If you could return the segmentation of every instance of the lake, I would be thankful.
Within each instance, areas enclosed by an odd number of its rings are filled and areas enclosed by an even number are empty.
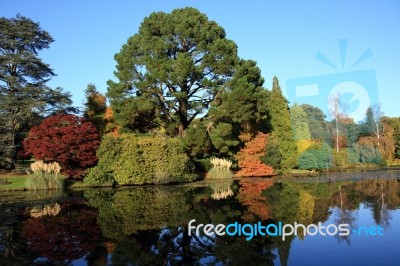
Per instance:
[[[226,265],[400,265],[400,256],[398,252],[400,245],[400,171],[371,171],[359,173],[306,177],[243,178],[239,180],[216,180],[169,186],[148,186],[111,189],[87,189],[79,191],[20,192],[2,193],[0,197],[0,265]],[[199,235],[192,227],[200,224],[220,225],[228,230],[217,235],[203,226],[198,228]],[[289,232],[294,223],[303,225],[293,235]]]

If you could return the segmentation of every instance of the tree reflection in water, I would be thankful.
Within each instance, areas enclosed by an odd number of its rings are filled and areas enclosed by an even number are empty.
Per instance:
[[[281,265],[287,265],[294,235],[282,241],[280,237],[255,237],[250,241],[246,241],[245,236],[232,237],[224,236],[188,235],[187,223],[192,219],[196,219],[196,224],[207,224],[252,223],[260,221],[264,224],[281,222],[293,224],[295,222],[306,224],[325,222],[332,218],[337,223],[353,223],[357,218],[357,211],[361,205],[371,209],[374,222],[383,226],[390,227],[391,210],[398,209],[400,205],[399,190],[399,179],[384,179],[353,181],[302,183],[291,180],[277,181],[273,179],[258,178],[216,183],[205,183],[194,186],[189,185],[164,187],[156,186],[138,187],[123,189],[98,189],[84,190],[83,197],[78,193],[71,193],[58,202],[60,211],[54,201],[44,204],[36,204],[20,208],[19,215],[15,217],[7,216],[7,209],[19,209],[12,205],[0,205],[1,213],[4,225],[0,227],[0,264],[31,264],[39,259],[45,262],[67,264],[77,259],[85,261],[88,265],[128,265],[198,265],[202,264],[217,265],[272,265],[277,255]],[[37,218],[31,217],[30,212],[35,205],[46,206],[36,209],[41,211]],[[349,242],[350,238],[341,238],[341,242]],[[298,235],[299,239],[308,238],[303,234]],[[223,196],[221,192],[228,191],[229,195]],[[27,206],[25,201],[18,206]]]

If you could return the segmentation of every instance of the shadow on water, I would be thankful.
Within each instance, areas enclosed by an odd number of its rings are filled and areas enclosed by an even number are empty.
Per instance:
[[[305,225],[330,222],[335,224],[346,223],[353,227],[360,221],[359,214],[362,208],[370,210],[371,215],[364,219],[381,226],[387,231],[394,230],[400,231],[398,217],[400,202],[400,183],[397,172],[380,172],[378,179],[367,174],[365,180],[357,176],[350,178],[331,177],[305,178],[251,178],[236,180],[220,180],[180,186],[152,186],[116,189],[89,189],[84,191],[42,195],[13,193],[0,196],[0,265],[17,264],[46,264],[50,263],[80,265],[192,265],[200,264],[217,265],[285,265],[289,262],[296,264],[297,250],[307,253],[309,240],[314,239],[301,231],[297,236],[289,236],[283,241],[279,236],[255,236],[248,242],[245,236],[213,236],[189,234],[188,221],[196,219],[195,224],[207,224],[256,223],[260,220],[264,225],[279,222],[291,224],[297,222]],[[352,249],[355,237],[350,235],[345,237],[331,237],[337,247]],[[399,243],[389,243],[394,252]],[[382,241],[396,241],[391,238],[382,238]],[[321,264],[325,259],[321,253],[319,257]]]

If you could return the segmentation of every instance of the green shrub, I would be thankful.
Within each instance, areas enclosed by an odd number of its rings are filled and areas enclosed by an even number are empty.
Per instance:
[[[346,149],[347,155],[347,159],[349,164],[356,164],[360,162],[360,159],[358,154],[354,152],[355,151],[350,148],[348,148]]]
[[[337,151],[333,151],[333,159],[335,163],[335,165],[341,167],[345,167],[359,163],[359,155],[355,153],[352,149],[348,148],[344,149],[343,149],[338,152]]]
[[[328,168],[332,166],[332,149],[328,144],[324,143],[316,143],[312,145],[306,150],[306,151],[299,156],[298,163],[300,169],[323,169]],[[306,160],[310,160],[309,162]]]
[[[119,138],[105,137],[100,146],[98,153],[99,160],[98,165],[90,170],[85,182],[92,185],[111,185],[114,181],[119,185],[163,184],[169,183],[194,181],[195,177],[193,173],[194,168],[184,150],[184,146],[179,138],[157,138],[146,136],[125,135]]]
[[[192,181],[196,178],[193,172],[194,168],[185,152],[183,143],[178,138],[164,138],[142,137],[138,137],[131,135],[126,135],[122,143],[122,153],[119,160],[116,165],[114,176],[117,183],[121,185],[130,184],[159,184],[177,182],[185,182]]]
[[[122,148],[121,141],[122,143],[122,139],[107,135],[103,137],[103,138],[99,147],[97,151],[97,157],[99,158],[97,166],[89,169],[88,174],[84,179],[85,183],[95,186],[112,186],[114,183],[114,171],[115,163],[119,160]]]
[[[355,143],[357,144],[353,144],[351,149],[359,156],[359,161],[362,163],[379,163],[381,160],[381,156],[379,150],[375,147],[371,145],[365,144]]]
[[[319,166],[317,160],[313,154],[311,152],[305,151],[299,156],[298,163],[298,167],[301,169],[312,170],[319,169]]]

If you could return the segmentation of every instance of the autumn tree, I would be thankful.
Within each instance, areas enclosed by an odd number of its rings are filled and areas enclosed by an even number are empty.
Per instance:
[[[86,102],[84,103],[85,107],[84,116],[87,121],[92,122],[100,133],[103,133],[105,130],[106,122],[105,117],[107,105],[106,104],[106,97],[98,91],[94,84],[88,84],[85,93]]]
[[[87,122],[83,119],[74,115],[69,115],[59,114],[59,115],[48,117],[38,126],[33,127],[29,132],[27,137],[23,143],[25,149],[28,153],[32,154],[36,160],[43,160],[47,162],[57,161],[62,167],[61,171],[70,177],[78,177],[83,175],[86,169],[96,164],[97,160],[96,153],[100,138],[96,129],[91,122]]]
[[[39,52],[49,47],[53,40],[49,33],[40,28],[39,24],[34,22],[30,19],[17,14],[16,18],[0,18],[0,167],[7,167],[12,168],[16,160],[16,155],[24,134],[30,126],[42,116],[60,110],[64,110],[70,106],[72,102],[69,94],[64,92],[61,88],[51,89],[45,85],[55,74],[48,64],[44,63],[38,56]]]
[[[384,131],[388,132],[387,136],[389,139],[389,137],[393,139],[393,141],[395,148],[394,154],[394,158],[399,159],[400,159],[400,117],[383,117],[382,120],[384,126],[389,127],[387,128],[389,129]]]
[[[144,19],[137,34],[132,36],[115,57],[117,64],[115,74],[118,81],[108,81],[108,95],[117,122],[124,127],[135,130],[145,125],[151,128],[162,126],[167,127],[173,125],[174,133],[179,132],[180,135],[184,135],[187,128],[196,117],[204,112],[233,74],[233,70],[237,60],[237,48],[235,43],[227,38],[224,29],[215,22],[210,20],[196,9],[188,7],[174,10],[170,13],[156,12]]]
[[[262,162],[260,159],[265,153],[268,136],[266,133],[259,132],[256,136],[246,143],[244,147],[237,153],[235,157],[238,161],[240,169],[236,176],[268,176],[272,175],[274,171],[271,167],[264,164]]]
[[[106,134],[110,134],[117,137],[120,134],[119,129],[120,131],[120,127],[115,121],[115,119],[113,111],[111,107],[112,106],[108,106],[105,111],[104,118],[105,123],[104,132]]]

